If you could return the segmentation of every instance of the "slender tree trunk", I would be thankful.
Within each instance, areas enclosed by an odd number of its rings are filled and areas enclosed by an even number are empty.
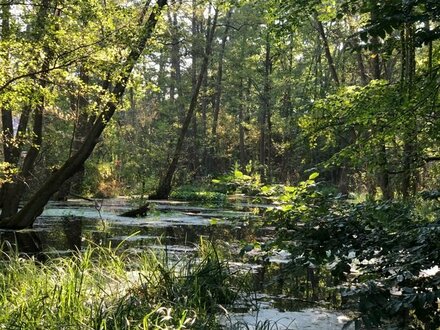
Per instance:
[[[197,37],[203,33],[203,24],[199,19],[197,13],[197,0],[193,0],[192,5],[192,16],[191,27],[193,40],[191,50],[192,61],[191,72],[191,93],[194,93],[197,85],[197,76],[198,62],[201,52],[200,46],[197,41]],[[197,133],[198,131],[198,127],[197,116],[193,114],[191,121],[192,127],[188,130],[190,130],[189,135],[192,140],[188,147],[187,154],[188,152],[188,167],[194,175],[198,166],[198,137]],[[207,29],[206,33],[209,33],[210,24],[211,16],[211,6],[209,9],[208,18]],[[184,109],[182,109],[182,117],[184,120]],[[197,108],[193,111],[196,112]]]
[[[223,62],[229,29],[229,24],[232,13],[232,10],[229,10],[227,14],[226,21],[226,25],[223,36],[221,42],[220,50],[219,54],[217,74],[216,78],[215,89],[214,101],[213,112],[212,135],[213,140],[215,144],[216,140],[218,120],[220,109],[221,100],[222,92]]]
[[[223,78],[223,67],[224,57],[226,46],[229,29],[230,18],[232,14],[232,10],[229,10],[226,17],[226,27],[225,27],[220,46],[218,62],[217,73],[215,80],[213,100],[213,111],[211,131],[211,140],[210,144],[211,148],[210,157],[210,164],[209,168],[211,172],[215,173],[218,171],[220,164],[218,155],[219,149],[219,141],[217,135],[218,122],[221,105],[222,92],[223,88],[222,82]]]
[[[171,50],[171,70],[170,93],[170,99],[177,108],[180,116],[184,116],[184,106],[182,102],[181,69],[180,48],[179,27],[177,15],[177,6],[182,4],[180,0],[178,4],[176,0],[173,0],[168,12],[171,29],[171,43],[172,41]]]
[[[386,143],[384,137],[384,124],[379,121],[378,126],[374,128],[376,132],[379,136],[379,144],[377,148],[378,162],[379,168],[377,172],[377,180],[379,184],[380,188],[382,192],[382,198],[385,200],[391,200],[393,197],[393,193],[391,185],[391,181],[389,172],[388,155],[387,157]],[[378,37],[371,38],[371,43],[374,47],[374,50],[371,56],[371,72],[373,79],[378,80],[382,79],[381,58],[379,51],[380,42]],[[377,19],[377,9],[373,9],[371,13],[371,19],[374,23]]]
[[[270,108],[271,98],[270,94],[271,88],[270,83],[271,65],[272,67],[271,58],[271,48],[269,36],[269,33],[266,34],[265,55],[263,85],[263,90],[261,96],[261,108],[259,116],[259,127],[260,131],[259,140],[259,160],[261,167],[260,173],[263,180],[270,178],[268,167],[270,166],[270,127]]]
[[[330,73],[332,78],[338,87],[340,85],[340,81],[337,73],[332,54],[331,54],[329,45],[326,33],[325,32],[322,22],[318,19],[316,15],[315,15],[314,19],[315,23],[315,26],[321,38],[323,45],[325,53],[326,58],[328,63]]]
[[[201,92],[202,97],[201,100],[201,139],[203,144],[202,159],[202,172],[201,174],[205,176],[209,173],[208,168],[209,157],[208,153],[209,149],[209,145],[207,127],[207,110],[208,102],[207,98],[208,88],[208,80],[206,74],[202,83]]]
[[[239,149],[240,167],[242,170],[245,168],[247,161],[246,162],[245,142],[245,138],[244,119],[245,121],[244,114],[244,89],[243,78],[241,78],[240,81],[239,89],[240,93],[239,108]]]
[[[359,50],[356,54],[357,66],[358,66],[359,74],[361,81],[362,86],[366,86],[368,83],[368,77],[366,73],[365,67],[362,54]]]
[[[149,17],[142,26],[138,40],[135,42],[122,66],[123,71],[121,75],[121,79],[117,82],[111,92],[112,92],[115,101],[111,100],[105,104],[103,110],[97,117],[92,128],[89,132],[83,143],[77,152],[70,157],[61,167],[48,178],[18,213],[14,214],[9,217],[2,216],[0,222],[0,227],[5,228],[24,228],[32,226],[37,216],[41,214],[46,204],[52,195],[60,188],[62,184],[80,170],[85,162],[91,154],[98,141],[101,134],[115,112],[118,104],[124,94],[127,83],[133,69],[137,61],[141,55],[154,30],[161,10],[166,4],[166,0],[157,0],[156,7],[152,9]]]
[[[292,109],[292,99],[293,65],[293,56],[294,46],[293,37],[294,36],[290,35],[289,42],[289,52],[287,60],[287,68],[284,70],[287,74],[286,84],[285,88],[283,92],[283,103],[281,113],[283,117],[290,117]]]
[[[184,121],[178,138],[171,162],[170,162],[164,175],[161,179],[155,193],[149,198],[154,199],[167,199],[171,191],[172,181],[177,168],[178,163],[182,150],[184,141],[197,105],[198,98],[202,83],[207,72],[207,70],[211,53],[214,34],[217,24],[218,11],[216,8],[215,11],[214,18],[210,30],[208,30],[204,56],[195,87],[193,91],[189,107]]]
[[[416,147],[417,135],[415,126],[417,119],[413,114],[411,119],[408,123],[408,127],[406,127],[403,138],[404,142],[403,151],[403,167],[402,190],[402,194],[404,198],[408,198],[416,189],[415,170],[412,165],[417,162]],[[411,100],[413,93],[415,70],[415,57],[414,34],[414,26],[406,22],[402,35],[402,85],[403,89],[402,93],[403,97],[403,104],[407,103]]]
[[[14,167],[15,163],[13,159],[13,125],[12,112],[7,103],[2,105],[1,109],[2,129],[3,151],[4,160],[7,164],[8,162],[8,166],[11,170]],[[1,36],[2,41],[7,41],[10,36],[10,3],[5,3],[1,8],[2,11],[1,16],[2,23],[1,27],[2,31]],[[0,207],[3,207],[4,202],[5,190],[4,184],[0,189]],[[7,58],[6,65],[8,65],[9,59],[9,54],[6,54]]]
[[[328,64],[330,75],[332,79],[335,83],[336,87],[340,87],[340,80],[336,68],[333,57],[330,50],[329,42],[322,23],[315,13],[314,18],[315,26],[320,36],[324,50],[325,55]],[[347,166],[343,163],[335,169],[334,173],[334,180],[342,194],[347,195],[348,193],[348,180],[349,172]],[[340,141],[339,145],[342,149],[346,143],[351,139],[350,133],[344,135],[339,137]]]

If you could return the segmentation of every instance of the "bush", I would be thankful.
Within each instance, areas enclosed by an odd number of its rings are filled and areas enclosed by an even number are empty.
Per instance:
[[[438,308],[440,297],[440,241],[439,208],[430,201],[417,200],[409,201],[366,201],[356,203],[327,192],[313,181],[318,177],[314,172],[308,179],[294,187],[282,186],[262,186],[257,194],[267,196],[272,200],[273,206],[266,211],[266,224],[276,227],[276,234],[273,240],[262,245],[266,250],[282,249],[290,251],[292,262],[286,268],[290,274],[296,274],[296,283],[311,285],[314,293],[320,285],[334,291],[338,290],[342,296],[342,301],[345,305],[358,308],[361,313],[360,319],[366,327],[380,326],[389,321],[406,326],[410,324],[428,329],[434,328],[440,325],[440,312]],[[298,276],[303,277],[304,281],[298,281]]]

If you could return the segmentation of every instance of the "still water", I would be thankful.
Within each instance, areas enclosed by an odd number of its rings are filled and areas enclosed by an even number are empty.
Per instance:
[[[257,210],[265,205],[254,205],[243,200],[234,201],[226,206],[210,206],[178,201],[151,201],[151,210],[147,216],[136,218],[118,216],[132,208],[128,198],[118,198],[97,201],[71,200],[62,203],[50,202],[43,213],[37,220],[33,229],[18,231],[0,231],[0,238],[4,249],[13,249],[43,259],[50,255],[67,255],[77,250],[82,250],[92,244],[119,246],[125,249],[139,250],[150,249],[164,250],[170,258],[179,258],[183,255],[195,254],[201,237],[228,251],[231,267],[252,272],[255,278],[254,293],[254,304],[237,308],[225,316],[224,323],[227,328],[242,329],[341,329],[349,319],[342,313],[328,310],[316,305],[304,303],[288,294],[287,282],[273,281],[288,264],[289,256],[285,251],[279,251],[268,257],[264,265],[247,260],[243,262],[239,257],[243,242],[262,241],[270,238],[274,228],[261,227],[261,219]]]

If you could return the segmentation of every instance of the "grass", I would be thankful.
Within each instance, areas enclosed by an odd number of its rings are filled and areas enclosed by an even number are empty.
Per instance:
[[[96,246],[67,258],[54,258],[42,263],[30,258],[23,258],[16,254],[9,255],[4,254],[0,262],[0,329],[203,329],[213,329],[220,328],[216,315],[221,310],[221,306],[233,303],[238,293],[232,289],[232,277],[227,267],[219,258],[217,253],[205,242],[198,259],[183,260],[173,265],[167,264],[166,258],[149,251],[134,255],[109,248]]]

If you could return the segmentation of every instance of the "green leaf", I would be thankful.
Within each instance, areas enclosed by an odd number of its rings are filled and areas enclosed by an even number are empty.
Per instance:
[[[309,180],[313,180],[316,179],[319,175],[319,173],[317,172],[312,173],[309,177]]]
[[[244,175],[243,172],[242,172],[238,170],[234,170],[234,174],[235,178],[243,178]]]

